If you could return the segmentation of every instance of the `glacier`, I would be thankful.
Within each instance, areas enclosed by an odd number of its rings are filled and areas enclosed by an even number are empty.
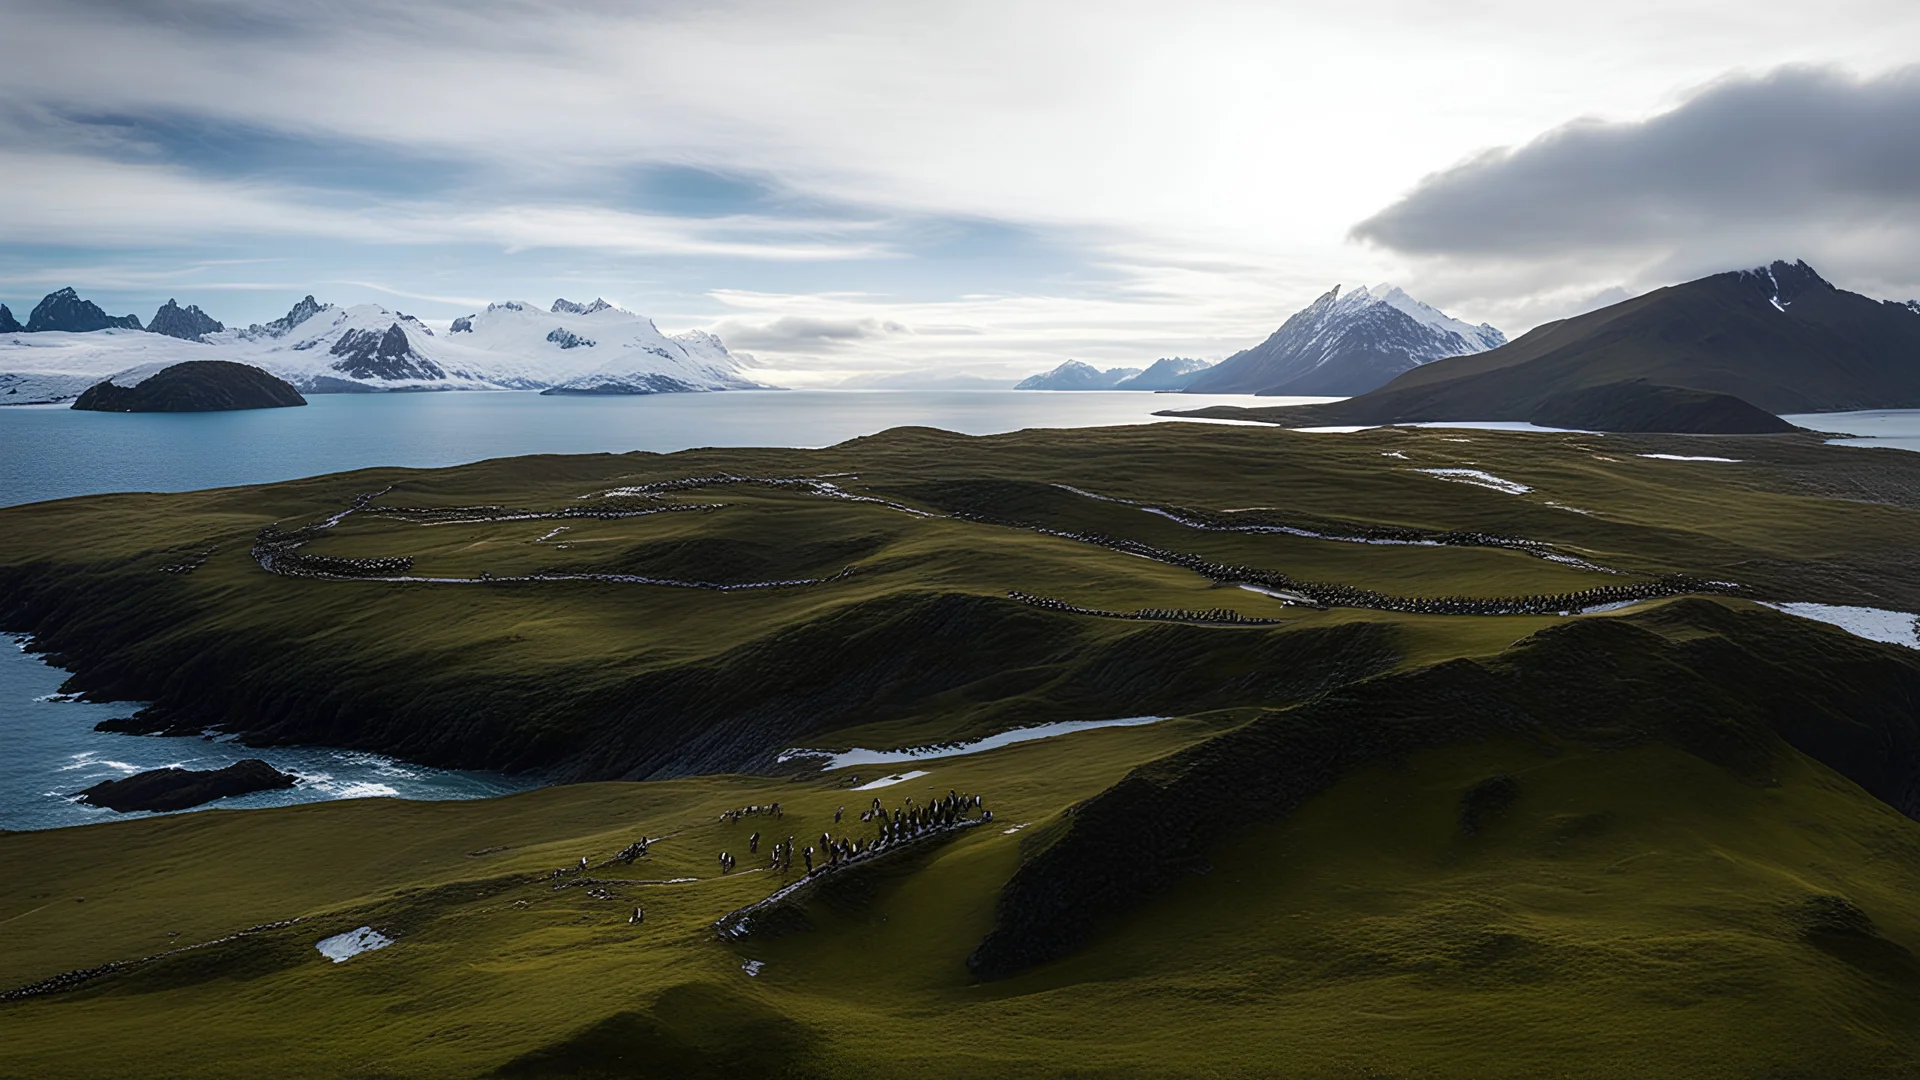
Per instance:
[[[198,340],[117,327],[90,331],[0,332],[0,404],[41,404],[68,401],[104,378],[126,387],[167,366],[191,360],[229,360],[262,368],[307,393],[364,392],[407,390],[537,390],[552,393],[631,394],[771,389],[744,374],[744,365],[716,336],[698,331],[667,335],[647,318],[596,298],[590,305],[561,299],[548,308],[517,301],[492,304],[437,331],[416,317],[375,303],[341,307],[306,296],[283,317],[268,323],[202,334]]]

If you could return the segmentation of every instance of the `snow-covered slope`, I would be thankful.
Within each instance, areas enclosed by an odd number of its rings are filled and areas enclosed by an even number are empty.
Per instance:
[[[447,343],[478,350],[495,360],[489,376],[507,386],[547,389],[557,393],[647,393],[758,388],[758,384],[742,375],[739,363],[716,336],[695,331],[670,337],[661,333],[650,320],[597,300],[590,305],[558,300],[547,312],[520,302],[491,304],[485,311],[454,321]]]
[[[0,403],[65,401],[110,375],[122,386],[137,374],[191,359],[221,359],[256,365],[310,393],[419,389],[526,389],[570,393],[656,393],[758,388],[718,338],[698,331],[664,336],[650,320],[597,300],[591,305],[557,300],[550,310],[519,302],[490,305],[487,310],[454,321],[452,331],[436,331],[414,317],[373,304],[344,307],[318,303],[310,295],[274,322],[208,334],[199,342],[130,330],[0,334]]]
[[[1121,382],[1141,374],[1141,368],[1113,368],[1102,371],[1077,360],[1068,360],[1048,372],[1028,377],[1015,385],[1015,390],[1102,390],[1113,389]]]
[[[1506,343],[1505,335],[1490,325],[1469,325],[1413,298],[1395,286],[1384,284],[1343,293],[1338,285],[1286,321],[1265,343],[1232,356],[1187,384],[1187,392],[1316,395],[1355,395],[1377,388],[1407,370],[1441,358],[1484,351]]]
[[[133,385],[134,370],[144,375],[187,360],[224,358],[210,345],[142,331],[115,328],[82,333],[54,331],[33,333],[21,332],[0,334],[0,404],[37,404],[69,400],[108,376],[129,375],[118,379],[119,386]]]

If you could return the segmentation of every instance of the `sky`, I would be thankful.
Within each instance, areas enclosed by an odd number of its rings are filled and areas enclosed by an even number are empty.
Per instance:
[[[1076,358],[1105,367],[1176,355],[1217,359],[1252,345],[1329,286],[1391,281],[1456,316],[1518,332],[1662,285],[1777,258],[1805,258],[1836,284],[1888,299],[1920,296],[1920,6],[1910,0],[1559,2],[1374,0],[1364,5],[1262,2],[644,2],[279,0],[0,0],[0,297],[22,318],[42,294],[70,284],[117,315],[177,298],[234,325],[274,318],[308,292],[333,303],[378,302],[441,323],[498,299],[607,298],[672,330],[708,329],[757,361],[756,378],[798,387],[924,371],[1012,379]]]

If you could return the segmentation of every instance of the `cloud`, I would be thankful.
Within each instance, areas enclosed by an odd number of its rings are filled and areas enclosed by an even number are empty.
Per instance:
[[[794,337],[773,359],[796,366],[930,362],[1049,367],[1068,356],[1129,365],[1161,355],[1220,355],[1254,342],[1332,282],[1426,275],[1450,311],[1508,327],[1627,281],[1502,271],[1346,241],[1347,229],[1471,146],[1516,145],[1572,115],[1642,116],[1734,66],[1833,60],[1867,72],[1914,61],[1920,10],[1911,0],[1828,0],[1817,7],[1755,4],[1729,20],[1724,0],[1629,0],[1542,8],[1536,0],[1380,0],[1362,5],[1193,0],[1176,10],[1142,0],[816,1],[380,0],[0,0],[8,47],[0,78],[1,276],[43,267],[146,266],[273,252],[276,282],[373,281],[428,297],[603,294],[682,326],[738,317],[763,330],[790,316],[899,322],[912,334]],[[748,314],[733,310],[728,294],[771,298]]]
[[[1668,111],[1636,121],[1576,120],[1515,148],[1492,150],[1422,180],[1406,196],[1353,227],[1354,238],[1433,263],[1428,273],[1471,279],[1483,290],[1520,287],[1517,297],[1557,283],[1576,292],[1609,274],[1635,279],[1671,279],[1788,256],[1838,266],[1855,282],[1896,287],[1914,280],[1911,254],[1920,238],[1920,67],[1907,67],[1865,79],[1831,67],[1789,66],[1758,76],[1727,78],[1709,85]]]
[[[788,315],[760,324],[725,320],[715,329],[728,343],[755,350],[802,351],[832,350],[845,345],[911,333],[906,326],[896,321],[873,318],[834,318]]]
[[[223,236],[326,238],[372,244],[486,244],[508,252],[547,248],[611,251],[634,256],[696,256],[793,261],[891,258],[894,250],[871,235],[881,227],[879,221],[743,215],[692,217],[634,212],[590,204],[512,203],[474,206],[447,197],[431,201],[366,198],[257,180],[212,178],[178,166],[133,164],[95,157],[0,150],[0,172],[6,175],[6,213],[0,216],[0,241],[125,248],[183,244]]]

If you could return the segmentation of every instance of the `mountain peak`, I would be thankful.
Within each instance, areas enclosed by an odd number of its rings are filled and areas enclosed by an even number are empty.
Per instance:
[[[1803,260],[1778,260],[1755,268],[1734,272],[1738,279],[1758,286],[1777,310],[1784,312],[1800,297],[1816,290],[1835,290],[1833,286]]]
[[[1083,362],[1070,359],[1048,372],[1026,378],[1014,387],[1018,390],[1101,390],[1112,389],[1121,382],[1139,374],[1142,369],[1132,368],[1114,368],[1103,371]]]
[[[75,288],[69,286],[49,294],[43,298],[30,315],[24,330],[31,332],[57,331],[84,332],[116,328],[138,330],[143,329],[137,317],[132,315],[116,317],[108,316],[98,305],[80,298]]]
[[[330,306],[318,302],[311,293],[291,307],[286,316],[264,324],[252,324],[245,333],[251,336],[265,335],[272,337],[282,337],[294,328]]]
[[[583,304],[562,298],[557,298],[550,309],[550,313],[565,313],[577,315],[588,315],[607,310],[614,309],[614,305],[598,297],[590,304]]]
[[[181,308],[175,299],[171,298],[158,309],[148,326],[150,332],[186,340],[204,342],[205,334],[222,332],[226,329],[223,324],[207,315],[197,305]]]
[[[1184,357],[1165,357],[1157,360],[1141,373],[1124,379],[1116,385],[1116,389],[1151,391],[1173,391],[1182,389],[1201,373],[1214,366],[1208,361]]]
[[[1390,282],[1372,286],[1334,287],[1293,315],[1262,344],[1237,354],[1196,377],[1184,388],[1191,392],[1338,395],[1363,393],[1412,368],[1436,359],[1484,351],[1507,343],[1504,334],[1488,324],[1470,325],[1418,300]]]

